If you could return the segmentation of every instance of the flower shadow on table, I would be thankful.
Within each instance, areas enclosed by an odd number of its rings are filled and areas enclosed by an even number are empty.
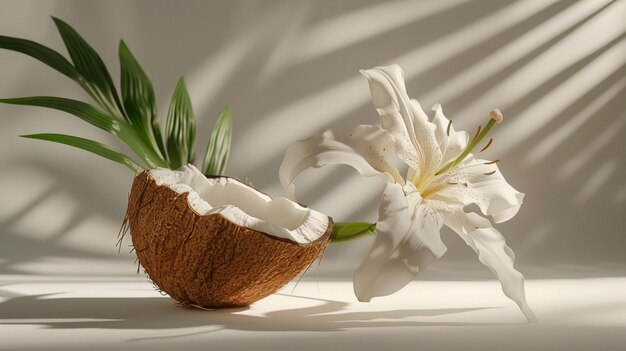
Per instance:
[[[0,304],[0,325],[36,324],[59,329],[83,329],[87,328],[110,329],[145,329],[179,331],[186,328],[189,333],[155,337],[159,338],[169,338],[214,332],[220,330],[277,331],[285,332],[298,331],[326,332],[362,328],[440,326],[483,326],[492,324],[479,322],[441,321],[417,321],[411,319],[419,317],[443,316],[495,307],[423,309],[408,309],[381,311],[343,312],[349,304],[345,302],[287,295],[286,297],[314,300],[320,304],[309,307],[271,311],[260,316],[241,314],[251,307],[209,310],[182,308],[175,305],[166,297],[127,297],[119,298],[109,297],[87,298],[54,298],[49,295],[33,295],[29,296],[8,296],[7,300]],[[134,339],[130,341],[138,341],[143,339]]]

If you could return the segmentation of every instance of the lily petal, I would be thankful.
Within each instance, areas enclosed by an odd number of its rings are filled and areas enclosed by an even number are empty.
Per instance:
[[[439,166],[442,161],[442,151],[437,140],[435,135],[436,125],[430,121],[427,115],[422,108],[418,101],[414,99],[410,99],[409,101],[411,108],[411,113],[414,124],[416,137],[421,149],[424,153],[425,162],[428,168],[429,169],[433,169]]]
[[[435,113],[432,122],[436,125],[435,136],[442,153],[442,164],[446,163],[458,155],[467,146],[469,135],[464,131],[456,131],[454,127],[450,122],[450,120],[445,117],[441,104],[436,104],[432,109]]]
[[[382,175],[389,181],[404,184],[404,181],[394,166],[387,161],[391,159],[395,153],[394,142],[388,132],[376,126],[362,125],[350,130],[329,130],[315,135],[310,138],[295,142],[288,147],[279,171],[279,176],[281,183],[291,198],[295,198],[293,182],[298,175],[306,169],[338,164],[351,166],[364,176],[373,176]]]
[[[381,117],[381,126],[392,134],[396,143],[399,158],[419,173],[435,167],[440,162],[441,152],[434,136],[435,125],[431,123],[418,102],[409,98],[405,88],[404,73],[398,64],[389,66],[379,67],[360,71],[368,80],[374,105]]]
[[[489,268],[500,281],[505,295],[517,303],[519,307],[530,323],[537,320],[535,315],[526,302],[524,287],[524,276],[513,267],[515,257],[513,251],[507,246],[503,237],[499,231],[492,227],[490,221],[474,213],[465,213],[461,209],[445,213],[446,221],[446,225],[459,234],[466,242],[478,255],[480,261]]]
[[[491,215],[496,223],[504,222],[515,216],[519,210],[523,202],[524,194],[518,191],[507,183],[496,164],[490,164],[485,160],[471,158],[456,169],[450,172],[450,176],[446,178],[447,182],[457,184],[452,186],[447,186],[438,193],[438,196],[459,202],[465,205],[473,203],[477,204],[484,215]]]
[[[390,132],[394,139],[399,158],[411,167],[422,170],[423,166],[419,162],[418,152],[415,145],[416,141],[414,132],[413,123],[406,112],[403,114],[401,110],[404,105],[404,111],[407,111],[406,102],[398,98],[398,94],[406,96],[403,83],[398,87],[394,82],[403,82],[403,73],[399,66],[393,64],[392,66],[369,69],[360,71],[368,80],[374,106],[381,117],[380,121],[382,128]],[[402,89],[397,93],[395,92],[399,89]]]
[[[404,188],[398,184],[388,184],[382,198],[377,225],[377,232],[375,241],[366,259],[357,270],[354,277],[354,290],[357,297],[360,301],[369,301],[372,297],[388,295],[395,292],[411,281],[418,272],[445,253],[446,247],[441,240],[439,232],[444,223],[442,214],[430,208],[415,189],[412,183],[408,183]]]

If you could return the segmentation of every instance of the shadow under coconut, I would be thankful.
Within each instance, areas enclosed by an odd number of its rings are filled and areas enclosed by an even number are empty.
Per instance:
[[[53,298],[48,295],[31,295],[25,296],[10,297],[4,302],[0,303],[0,325],[38,324],[49,328],[68,329],[97,328],[102,329],[132,329],[179,330],[183,334],[132,339],[127,341],[138,341],[150,339],[173,338],[225,330],[260,331],[340,331],[358,328],[437,326],[484,326],[490,323],[408,321],[403,319],[413,317],[446,315],[493,308],[489,307],[426,309],[410,309],[364,312],[342,312],[349,304],[345,302],[286,295],[285,298],[301,298],[318,301],[319,305],[301,308],[272,311],[259,316],[239,314],[254,307],[208,310],[178,307],[168,297],[129,297],[117,298],[109,297],[87,298]],[[206,327],[206,330],[195,330],[188,334],[180,329]]]

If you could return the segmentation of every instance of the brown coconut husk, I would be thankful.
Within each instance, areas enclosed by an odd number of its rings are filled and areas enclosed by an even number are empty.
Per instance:
[[[316,241],[303,245],[235,224],[220,214],[199,215],[189,205],[186,194],[179,194],[167,186],[159,186],[148,172],[144,171],[135,177],[130,194],[124,228],[130,231],[133,245],[140,264],[156,286],[180,304],[206,308],[236,306],[246,306],[277,291],[313,263],[315,259],[323,253],[332,233],[332,220],[329,216],[328,230]]]

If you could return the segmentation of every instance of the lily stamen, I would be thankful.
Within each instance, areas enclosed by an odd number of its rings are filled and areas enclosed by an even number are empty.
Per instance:
[[[480,135],[481,129],[481,125],[479,125],[473,138],[471,139],[474,140]]]
[[[491,145],[493,141],[493,138],[490,138],[490,140],[488,142],[479,152],[482,152],[488,149]]]
[[[497,159],[496,160],[488,162],[485,162],[484,165],[489,165],[497,163],[501,160]]]
[[[493,175],[492,174],[496,173],[495,169],[494,171],[486,173],[482,173],[487,176],[489,175]]]
[[[446,133],[448,137],[450,135],[450,131],[452,123],[452,120],[450,120],[447,127],[447,131]]]

